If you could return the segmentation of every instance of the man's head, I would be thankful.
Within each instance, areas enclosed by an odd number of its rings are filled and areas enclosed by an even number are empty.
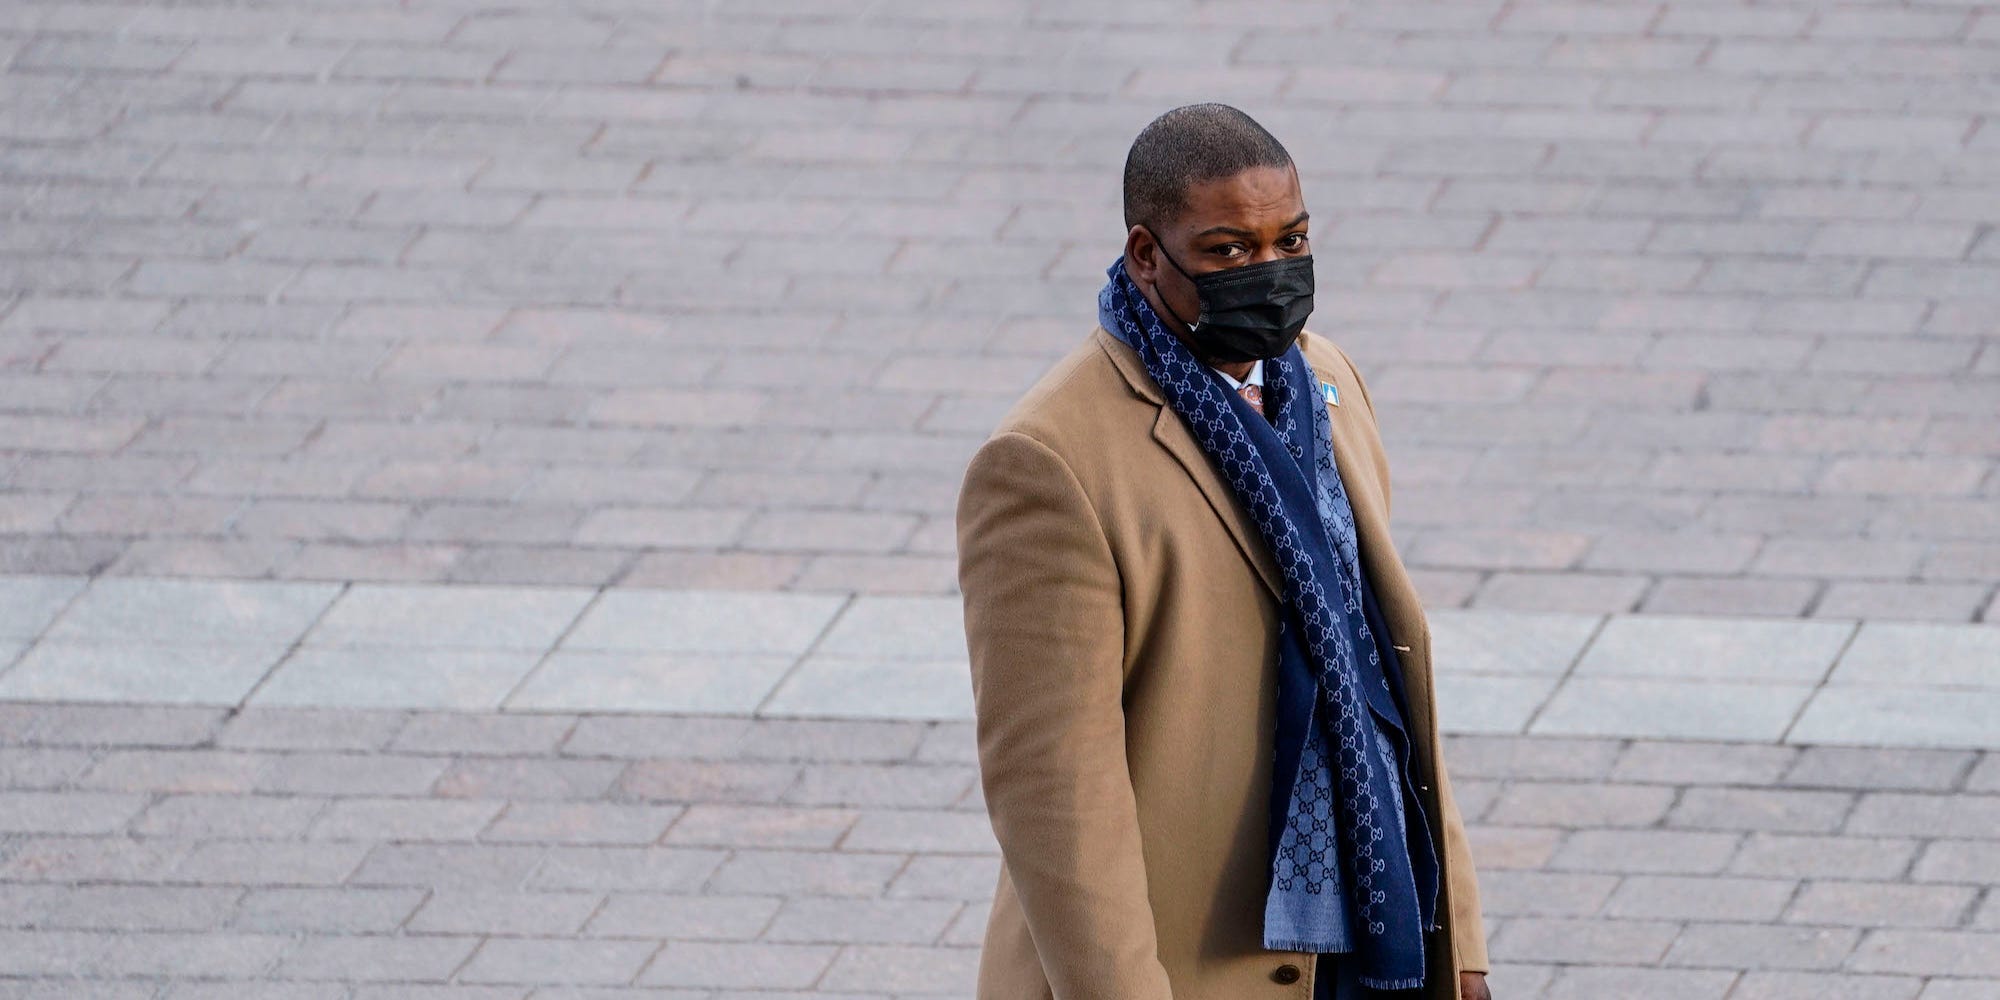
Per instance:
[[[1200,301],[1191,277],[1218,270],[1309,254],[1307,217],[1295,167],[1286,149],[1266,130],[1242,111],[1222,104],[1196,104],[1173,109],[1148,124],[1135,139],[1125,164],[1123,202],[1127,228],[1126,269],[1155,308],[1191,324],[1200,313]],[[1185,339],[1186,328],[1171,330]]]

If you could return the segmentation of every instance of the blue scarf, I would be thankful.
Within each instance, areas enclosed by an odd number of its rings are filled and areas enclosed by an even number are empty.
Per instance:
[[[1279,634],[1280,707],[1273,776],[1272,868],[1262,935],[1266,949],[1354,953],[1361,984],[1384,991],[1421,987],[1425,968],[1423,932],[1435,926],[1437,864],[1426,824],[1406,822],[1408,737],[1403,727],[1398,671],[1384,667],[1386,634],[1361,571],[1352,514],[1333,459],[1330,419],[1315,376],[1297,346],[1264,363],[1266,420],[1168,331],[1125,272],[1122,256],[1109,267],[1099,306],[1101,324],[1133,349],[1255,522],[1283,575],[1285,599]]]

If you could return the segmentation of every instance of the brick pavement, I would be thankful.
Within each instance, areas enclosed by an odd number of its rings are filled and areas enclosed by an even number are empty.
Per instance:
[[[1433,606],[1975,620],[1994,617],[2000,565],[2000,347],[1992,317],[2000,286],[2000,11],[1981,3],[1193,3],[1162,8],[1157,23],[1123,4],[550,0],[514,6],[421,1],[236,5],[0,2],[0,410],[0,572],[686,586],[946,594],[953,588],[949,512],[962,461],[1011,398],[1088,327],[1097,274],[1119,246],[1115,180],[1124,145],[1149,116],[1184,99],[1227,98],[1267,121],[1297,155],[1314,217],[1322,296],[1315,327],[1344,343],[1369,376],[1395,463],[1398,541]]]
[[[999,859],[983,811],[967,723],[752,719],[736,716],[522,715],[314,709],[223,709],[0,705],[0,997],[299,998],[470,1000],[966,997]],[[1496,997],[1732,998],[1851,997],[1954,1000],[2000,996],[2000,757],[1990,752],[1576,738],[1455,735],[1446,748],[1482,875]]]
[[[130,601],[96,624],[150,623],[122,655],[18,626],[23,603],[0,605],[0,679],[17,697],[122,699],[131,705],[0,702],[0,998],[459,1000],[964,996],[996,863],[962,722],[493,712],[572,591],[635,607],[652,588],[777,592],[849,608],[898,595],[951,599],[951,505],[961,462],[1010,400],[1089,324],[1097,273],[1116,251],[1118,157],[1148,117],[1183,100],[1229,99],[1271,125],[1302,163],[1323,292],[1314,325],[1350,350],[1368,377],[1395,465],[1397,545],[1434,610],[1460,612],[1443,714],[1495,730],[1447,737],[1483,878],[1500,997],[2000,998],[2000,794],[1984,623],[2000,622],[2000,131],[2000,9],[1979,2],[1230,2],[1131,5],[764,0],[159,4],[0,0],[0,575],[60,580],[246,578],[261,587],[426,584],[425,615],[379,592],[323,625],[351,646],[420,633],[410,675],[337,643],[318,650]],[[728,700],[761,693],[794,662],[690,660],[664,655],[550,696]],[[1813,618],[1797,656],[1724,658],[1763,675],[1709,678],[1650,639],[1727,649],[1743,625],[1668,615]],[[810,709],[867,679],[935,693],[948,663],[922,638],[907,650],[866,649],[829,674]],[[1762,732],[1779,688],[1838,655],[1858,661],[1819,679],[1834,724]],[[289,673],[265,697],[492,702],[460,711],[237,705],[283,656]],[[1757,736],[1702,732],[1727,680],[1741,681]],[[1551,651],[1597,621],[1587,657],[1551,698]],[[526,584],[538,594],[506,615],[461,613],[492,592],[472,584]],[[1922,735],[1950,705],[1958,748],[1880,747]],[[928,696],[897,711],[935,719],[961,703]],[[1527,627],[1507,611],[1567,612],[1558,626]],[[909,641],[911,619],[885,614],[878,634]],[[302,628],[285,600],[252,605]],[[1860,621],[1837,654],[1815,642]]]

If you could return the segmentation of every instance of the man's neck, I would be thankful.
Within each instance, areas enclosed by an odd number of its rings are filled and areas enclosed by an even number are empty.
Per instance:
[[[1210,366],[1224,372],[1240,383],[1247,379],[1255,364],[1254,360],[1245,362],[1209,362]]]

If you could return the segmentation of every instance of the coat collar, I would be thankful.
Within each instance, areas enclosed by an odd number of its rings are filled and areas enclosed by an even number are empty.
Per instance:
[[[1188,473],[1246,558],[1274,597],[1284,601],[1284,577],[1247,511],[1188,427],[1171,406],[1136,351],[1101,325],[1089,333],[1137,397],[1161,409],[1152,427],[1152,436]],[[1354,523],[1362,551],[1362,567],[1380,563],[1369,555],[1388,541],[1388,512],[1377,507],[1375,491],[1353,488],[1377,472],[1363,466],[1362,442],[1348,421],[1354,409],[1343,407],[1331,413],[1334,438],[1334,467],[1348,488],[1348,506],[1354,509]],[[1381,597],[1400,614],[1415,597],[1395,587]]]
[[[1172,409],[1136,351],[1099,325],[1092,334],[1133,391],[1159,408],[1152,432],[1154,439],[1183,466],[1229,532],[1240,552],[1251,564],[1270,593],[1282,602],[1283,589],[1281,572],[1240,502],[1176,411]]]

